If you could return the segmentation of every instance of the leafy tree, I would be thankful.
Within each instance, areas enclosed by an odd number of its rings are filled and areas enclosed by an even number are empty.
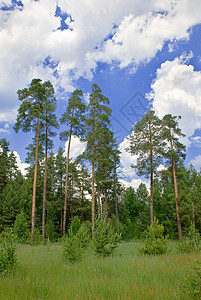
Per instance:
[[[0,140],[0,194],[1,196],[2,192],[6,185],[9,178],[9,142],[7,142],[5,138],[4,138]]]
[[[131,153],[131,155],[137,155],[137,161],[136,165],[132,165],[137,171],[137,175],[143,175],[150,179],[150,219],[152,224],[154,219],[153,200],[153,184],[154,176],[156,173],[158,167],[162,161],[162,156],[164,147],[164,143],[162,133],[162,125],[160,119],[156,116],[154,110],[150,110],[138,123],[135,124],[134,129],[131,134],[128,138],[130,142],[129,147],[125,150]]]
[[[177,216],[178,232],[180,242],[182,239],[182,230],[180,217],[179,208],[179,202],[178,189],[176,173],[176,165],[180,160],[185,158],[185,153],[184,155],[185,147],[183,144],[179,142],[179,137],[183,137],[186,136],[182,133],[180,127],[179,129],[178,120],[182,117],[171,116],[173,115],[168,114],[163,117],[163,131],[164,137],[167,141],[169,145],[165,154],[167,161],[170,161],[172,165],[172,169],[174,182],[175,195],[176,211]]]
[[[64,206],[63,225],[63,235],[65,235],[66,227],[66,212],[67,208],[68,188],[68,179],[69,159],[70,153],[71,139],[72,135],[79,136],[83,134],[83,129],[82,125],[84,118],[85,109],[85,105],[81,102],[81,98],[83,94],[81,90],[75,90],[72,94],[71,98],[69,98],[68,103],[68,105],[65,112],[60,120],[61,124],[65,124],[68,126],[68,130],[61,133],[61,139],[64,140],[68,140],[67,158],[66,161],[66,171],[65,192]]]
[[[17,215],[16,218],[14,225],[14,234],[16,235],[18,243],[25,243],[27,240],[29,231],[28,230],[28,224],[26,218],[26,217],[23,211],[21,211],[20,214]]]

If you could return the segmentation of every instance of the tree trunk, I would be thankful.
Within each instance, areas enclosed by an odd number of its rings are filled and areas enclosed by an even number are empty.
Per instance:
[[[179,241],[182,241],[182,231],[180,217],[179,209],[178,198],[178,191],[177,182],[176,173],[175,160],[173,154],[172,155],[172,160],[173,176],[174,183],[175,195],[176,211],[177,218],[178,230]],[[170,143],[172,154],[174,150],[173,149],[173,145],[171,140]]]
[[[69,140],[67,154],[66,167],[66,171],[65,188],[65,192],[64,207],[63,224],[63,236],[65,235],[66,229],[66,216],[67,206],[68,190],[68,176],[69,164],[70,148],[71,141],[72,129],[72,124],[71,126],[69,136]]]
[[[35,220],[35,214],[36,196],[36,192],[37,174],[38,160],[38,156],[39,138],[39,117],[37,120],[37,126],[36,139],[36,143],[35,160],[34,178],[33,186],[33,190],[32,205],[32,217],[31,221],[32,225],[31,230],[31,238],[30,242],[32,246],[33,244],[34,238]]]
[[[98,217],[100,220],[101,216],[101,210],[100,197],[100,189],[99,187],[97,192],[98,198]]]
[[[46,195],[47,179],[47,153],[48,149],[47,149],[48,147],[47,142],[48,128],[46,123],[46,141],[45,158],[45,163],[44,178],[43,195],[43,203],[42,220],[42,230],[43,244],[45,244],[45,221],[46,205]]]
[[[92,162],[92,239],[93,241],[94,234],[95,218],[95,186],[94,182],[95,172],[95,164],[96,163]],[[93,153],[94,151],[94,145],[93,147]]]
[[[108,223],[108,198],[107,183],[107,168],[105,168],[105,213],[106,223]]]
[[[150,220],[151,224],[153,223],[154,219],[153,202],[153,158],[152,141],[152,136],[150,124],[149,125],[150,139],[149,143],[150,141]]]
[[[117,230],[118,235],[119,233],[119,222],[118,207],[117,197],[116,184],[116,170],[115,168],[114,181],[114,185],[115,199],[115,208],[116,216]]]

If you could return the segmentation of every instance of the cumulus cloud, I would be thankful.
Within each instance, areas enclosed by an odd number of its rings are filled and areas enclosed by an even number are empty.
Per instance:
[[[70,153],[70,158],[74,159],[79,155],[83,153],[86,148],[86,144],[85,142],[81,142],[80,138],[75,136],[72,136],[71,140]],[[64,153],[66,157],[67,153],[67,152],[69,140],[65,143],[65,151]]]
[[[200,107],[201,99],[201,71],[195,71],[193,65],[187,65],[184,56],[183,56],[172,61],[167,61],[161,65],[156,74],[156,78],[151,86],[152,90],[151,94],[149,95],[153,100],[153,108],[161,119],[165,114],[179,115],[183,118],[180,121],[180,126],[185,134],[187,138],[183,140],[187,146],[194,140],[188,138],[194,134],[196,129],[201,128],[201,105]]]
[[[143,1],[139,0],[100,0],[88,1],[46,0],[40,1],[22,0],[23,6],[9,11],[0,10],[0,75],[1,121],[11,121],[10,110],[16,117],[16,108],[18,104],[16,91],[25,87],[35,76],[45,80],[50,79],[60,96],[66,91],[71,92],[75,87],[75,80],[82,76],[91,79],[98,62],[102,61],[107,63],[118,62],[120,67],[126,67],[133,63],[135,65],[151,59],[157,51],[162,49],[164,42],[168,40],[173,42],[179,39],[188,38],[189,34],[188,28],[201,21],[200,9],[201,4],[200,0],[171,1],[147,0]],[[67,13],[65,21],[67,30],[61,30],[62,14]],[[1,1],[0,7],[6,2],[6,5],[11,5],[11,1]],[[55,14],[58,5],[60,8],[61,14]]]
[[[26,163],[22,163],[20,156],[16,151],[13,151],[14,154],[16,158],[17,165],[22,174],[23,175],[25,176],[27,172],[26,167],[27,169],[30,165]]]
[[[199,155],[197,156],[193,159],[191,160],[190,164],[192,164],[198,172],[199,171],[201,170],[201,155]]]
[[[126,181],[122,179],[118,180],[124,185],[126,186],[124,187],[132,187],[136,190],[139,186],[141,183],[145,184],[148,191],[149,191],[149,184],[150,186],[149,182],[146,182],[140,179],[133,179],[129,182]]]

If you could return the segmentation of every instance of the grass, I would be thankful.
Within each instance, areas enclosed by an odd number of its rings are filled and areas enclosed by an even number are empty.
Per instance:
[[[51,244],[48,246],[19,246],[17,250],[18,266],[15,273],[8,276],[0,278],[0,299],[10,300],[15,299],[24,300],[33,299],[63,299],[116,299],[152,299],[156,300],[171,299],[188,299],[181,292],[181,287],[185,274],[185,268],[199,255],[191,254],[186,255],[177,253],[176,248],[176,243],[171,242],[169,246],[174,250],[167,255],[155,256],[144,256],[138,251],[141,246],[140,242],[121,243],[114,256],[105,259],[101,259],[94,256],[91,250],[82,259],[74,264],[64,263],[62,256],[62,244]]]

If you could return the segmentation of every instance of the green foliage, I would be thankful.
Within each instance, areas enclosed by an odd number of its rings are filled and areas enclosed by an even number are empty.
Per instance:
[[[17,215],[14,225],[14,234],[16,235],[18,243],[25,243],[27,240],[29,232],[28,228],[28,224],[24,213],[22,210],[21,213]]]
[[[15,251],[16,253],[16,245],[15,236],[12,229],[7,228],[1,233],[0,238],[0,275],[4,275],[13,269],[16,264],[17,261]]]
[[[184,293],[187,298],[185,299],[201,299],[201,260],[195,259],[193,263],[187,268],[187,271],[185,279],[183,284],[181,288],[183,293]]]
[[[154,255],[158,254],[158,255],[167,253],[167,248],[168,236],[164,237],[164,229],[163,225],[160,225],[158,220],[156,219],[154,219],[154,221],[151,226],[148,227],[148,229],[145,243],[145,247],[142,249],[140,251],[145,254],[154,254]]]
[[[76,234],[80,228],[81,227],[81,223],[79,217],[77,216],[75,216],[72,221],[71,224],[71,226],[73,234]]]
[[[34,245],[38,245],[42,243],[42,235],[39,229],[37,228],[35,228],[34,231]],[[30,237],[31,233],[29,232],[28,242],[30,242]]]
[[[83,253],[81,246],[81,245],[78,238],[74,233],[73,235],[72,227],[71,227],[68,232],[68,234],[65,239],[63,249],[63,256],[65,260],[70,262],[73,263],[78,260],[82,257]]]
[[[88,224],[83,224],[80,228],[76,234],[77,239],[78,238],[80,245],[81,248],[84,249],[89,245],[90,241],[91,231],[90,233],[91,226],[91,224],[89,228]]]
[[[98,256],[105,257],[111,255],[114,251],[118,245],[119,240],[120,242],[120,237],[116,232],[115,234],[114,230],[110,224],[105,221],[107,220],[103,219],[101,220],[97,219],[95,225],[94,239],[93,242],[95,248],[95,252]]]
[[[196,231],[193,225],[191,225],[190,230],[187,237],[180,243],[179,244],[178,248],[181,253],[183,253],[198,252],[200,249],[199,245],[200,243],[200,236],[197,230]]]

